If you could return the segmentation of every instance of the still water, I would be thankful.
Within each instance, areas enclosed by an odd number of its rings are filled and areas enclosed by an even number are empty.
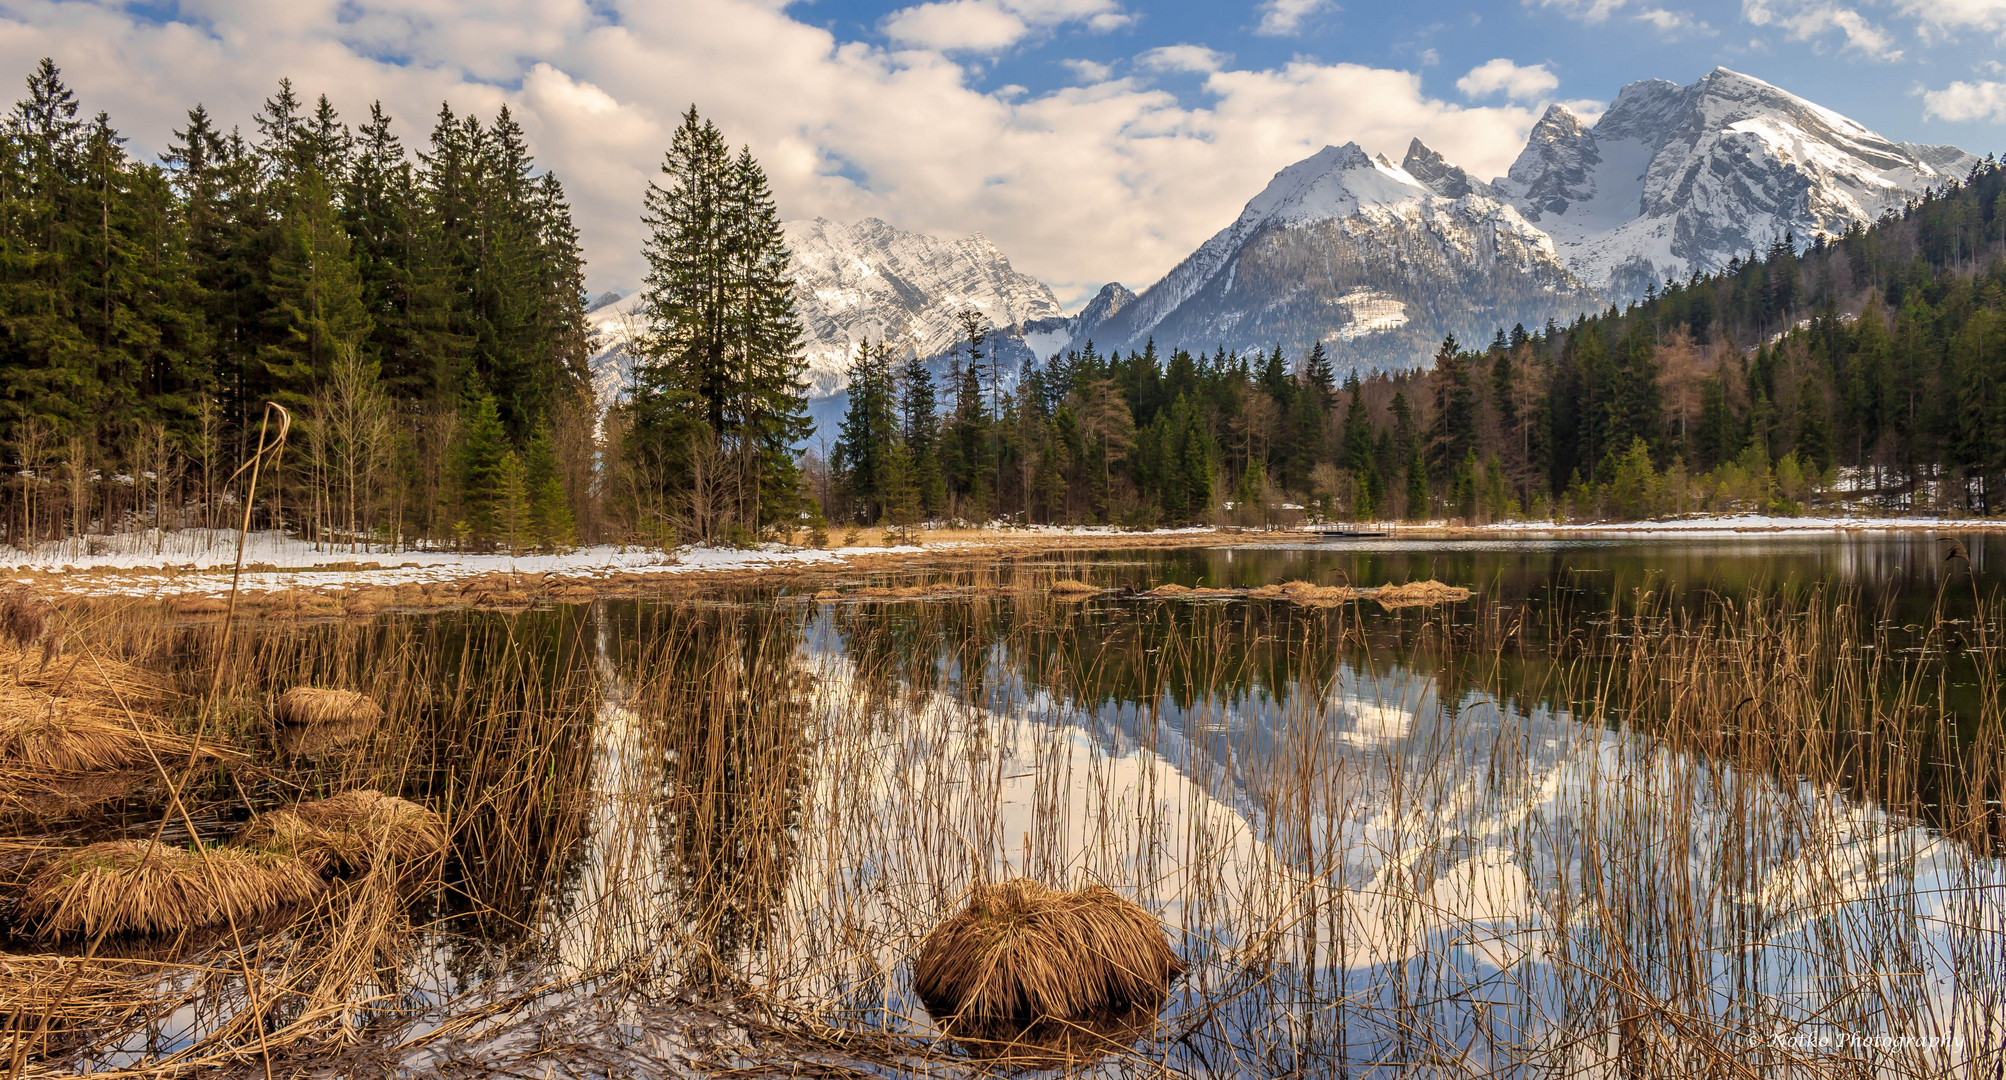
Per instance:
[[[820,599],[753,589],[692,601],[619,600],[527,612],[389,616],[367,626],[275,628],[253,643],[271,686],[308,679],[366,688],[388,699],[393,722],[359,741],[283,762],[287,782],[323,792],[366,783],[432,803],[455,829],[445,886],[417,906],[414,945],[377,987],[400,1003],[360,1017],[403,1033],[423,1029],[482,991],[611,976],[685,989],[730,985],[830,1029],[897,1035],[913,1053],[949,1054],[911,993],[910,961],[922,936],[979,881],[1026,875],[1060,887],[1102,882],[1157,914],[1191,967],[1155,1033],[1101,1069],[1245,1076],[1492,1072],[1521,1076],[1825,1070],[1847,1060],[1886,1075],[1978,1074],[1999,1067],[2006,943],[2006,877],[1996,854],[1999,718],[1988,600],[2006,561],[2006,535],[1850,535],[1626,540],[1377,542],[1060,554],[841,581],[838,593],[936,580],[930,599]],[[1147,600],[1129,595],[1158,585],[1373,584],[1431,579],[1474,589],[1473,601],[1432,610],[1306,609],[1280,602]],[[1077,603],[1047,595],[1058,577],[1111,590]],[[1830,660],[1799,669],[1788,643],[1833,643]],[[194,1025],[125,1044],[173,1045],[198,1035]],[[1691,645],[1709,615],[1730,632]],[[898,1073],[894,1053],[860,1064]]]

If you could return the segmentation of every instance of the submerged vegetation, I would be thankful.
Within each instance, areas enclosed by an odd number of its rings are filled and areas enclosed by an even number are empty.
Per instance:
[[[1228,603],[1135,596],[1148,571],[1085,560],[850,581],[844,604],[767,593],[268,626],[218,652],[214,625],[75,613],[71,658],[119,655],[162,678],[202,685],[217,663],[225,672],[204,740],[226,758],[163,760],[150,793],[55,820],[18,816],[5,865],[7,1031],[22,1076],[119,1066],[347,1071],[451,1065],[467,1075],[684,1068],[771,1071],[805,1060],[896,1075],[958,1075],[989,1042],[1050,1049],[1038,1017],[1065,1014],[1096,1036],[1059,1046],[1117,1069],[1266,1075],[1332,1070],[1598,1075],[1826,1074],[1868,1061],[1877,1075],[1930,1076],[1996,1070],[2006,953],[2001,610],[1986,597],[1941,591],[1926,622],[1892,618],[1855,595],[1624,595],[1584,613],[1562,596],[1386,610],[1365,597],[1324,607],[1247,596]],[[121,937],[174,905],[122,887],[115,868],[160,854],[165,863],[274,860],[335,875],[281,912],[246,906],[209,933]],[[380,702],[386,719],[345,742],[279,757],[266,701],[294,685],[349,689]],[[49,889],[90,865],[95,930],[71,958],[34,939]],[[951,931],[1037,948],[989,968],[939,944]],[[101,1008],[70,1009],[49,980],[70,977]],[[196,707],[156,697],[148,710],[185,726]],[[1071,903],[1093,908],[1071,930],[1039,921]]]

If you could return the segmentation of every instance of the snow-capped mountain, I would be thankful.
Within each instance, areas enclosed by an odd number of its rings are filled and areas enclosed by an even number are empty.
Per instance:
[[[1299,356],[1316,340],[1334,343],[1339,367],[1405,364],[1430,354],[1447,331],[1466,339],[1488,336],[1499,325],[1543,323],[1590,305],[1591,295],[1561,263],[1548,236],[1506,203],[1416,140],[1406,159],[1420,174],[1349,144],[1327,148],[1281,171],[1232,223],[1104,324],[1109,344],[1133,349],[1153,337],[1161,348],[1261,350],[1277,344]]]
[[[873,217],[849,226],[819,218],[784,225],[796,275],[795,304],[802,322],[812,398],[828,396],[847,384],[843,373],[854,357],[854,343],[890,339],[895,349],[914,350],[927,359],[945,355],[962,336],[957,314],[972,309],[986,317],[1009,361],[1018,360],[1024,325],[1062,315],[1061,307],[1048,285],[1013,269],[1007,257],[981,234],[953,240],[901,230]]]
[[[1011,378],[1024,362],[1094,342],[1102,352],[1140,348],[1152,337],[1160,348],[1264,350],[1278,344],[1294,357],[1323,340],[1340,366],[1404,366],[1426,362],[1446,332],[1476,344],[1516,322],[1532,327],[1639,295],[1652,283],[1718,268],[1789,233],[1801,244],[1817,233],[1836,234],[1968,173],[1978,159],[1956,147],[1893,142],[1830,110],[1723,67],[1686,87],[1660,79],[1630,84],[1591,126],[1561,105],[1546,111],[1508,175],[1485,183],[1415,139],[1398,166],[1351,143],[1329,147],[1282,170],[1236,219],[1140,295],[1112,282],[1077,314],[1066,316],[1048,286],[1012,268],[1006,256],[981,235],[951,240],[901,230],[873,218],[849,226],[821,219],[788,223],[814,416],[823,435],[833,435],[854,342],[887,339],[944,366],[961,333],[956,314],[972,307],[992,324],[991,351]],[[592,369],[603,401],[625,386],[636,296],[596,304],[591,315],[602,341]]]
[[[1023,344],[1026,324],[1050,326],[1065,322],[1060,304],[1047,285],[1012,268],[1007,257],[981,234],[953,240],[897,229],[875,218],[848,225],[820,218],[786,223],[782,228],[793,259],[795,309],[801,321],[812,415],[825,435],[833,433],[832,419],[840,415],[847,370],[858,342],[889,339],[896,350],[916,349],[926,359],[942,358],[961,338],[958,312],[973,309],[991,324],[991,350],[1013,371],[1033,355]],[[599,343],[591,363],[601,405],[613,403],[631,378],[630,344],[639,331],[639,293],[599,298],[588,313]]]
[[[1688,87],[1660,79],[1632,83],[1591,127],[1562,105],[1552,106],[1533,130],[1525,150],[1495,188],[1551,237],[1570,271],[1611,299],[1639,295],[1648,284],[1722,266],[1791,232],[1801,244],[1817,233],[1837,234],[1854,222],[1869,222],[1933,187],[1964,177],[1978,159],[1958,148],[1892,142],[1849,119],[1748,75],[1718,68]]]

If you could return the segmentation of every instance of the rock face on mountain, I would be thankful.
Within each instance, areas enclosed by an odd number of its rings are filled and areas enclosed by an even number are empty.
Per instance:
[[[915,349],[928,359],[946,354],[962,336],[957,314],[965,310],[978,311],[995,330],[1006,361],[1017,360],[1025,324],[1062,316],[1061,306],[1047,285],[1012,268],[1008,258],[981,234],[953,240],[897,229],[875,218],[848,225],[819,218],[783,226],[796,273],[795,304],[803,325],[811,397],[825,396],[843,387],[855,342],[889,339],[895,348]]]
[[[1264,350],[1277,344],[1298,356],[1317,340],[1332,343],[1339,368],[1405,365],[1430,354],[1446,332],[1487,339],[1497,325],[1535,324],[1579,310],[1593,299],[1560,262],[1548,237],[1482,186],[1417,142],[1407,157],[1423,167],[1421,177],[1351,144],[1326,149],[1281,171],[1234,222],[1105,323],[1107,344],[1138,348],[1146,339],[1195,349]]]
[[[1719,67],[1689,87],[1654,79],[1630,84],[1591,128],[1563,106],[1553,105],[1532,131],[1526,149],[1495,187],[1532,223],[1552,236],[1559,254],[1576,276],[1612,300],[1637,296],[1651,283],[1717,269],[1790,233],[1801,243],[1818,233],[1837,234],[1854,222],[1869,222],[1920,193],[1966,175],[1978,159],[1957,148],[1891,142],[1840,115],[1750,76]]]
[[[1055,326],[1067,322],[1053,292],[1039,280],[1013,270],[1006,256],[982,235],[949,240],[902,230],[872,218],[850,225],[819,219],[786,223],[782,228],[793,259],[795,308],[804,329],[802,343],[813,416],[822,432],[832,435],[856,342],[890,339],[895,349],[916,349],[928,359],[945,356],[960,339],[959,311],[975,310],[992,325],[992,349],[1011,373],[1034,354],[1023,344],[1026,324]],[[603,405],[616,401],[632,375],[631,342],[638,333],[639,293],[599,298],[587,315],[600,337],[592,362],[595,386]]]
[[[1294,357],[1323,340],[1342,368],[1424,364],[1446,332],[1476,343],[1517,322],[1531,327],[1642,294],[1652,283],[1718,268],[1789,233],[1799,241],[1869,221],[1932,188],[1967,175],[1977,158],[1955,147],[1890,142],[1853,121],[1749,76],[1718,68],[1689,87],[1654,79],[1629,85],[1591,126],[1561,105],[1546,111],[1508,175],[1485,184],[1416,139],[1397,166],[1352,144],[1327,148],[1282,170],[1237,218],[1141,295],[1110,282],[1077,315],[1065,316],[1049,288],[1021,272],[986,238],[943,239],[900,230],[873,218],[849,226],[820,219],[787,224],[810,379],[811,413],[827,436],[840,415],[852,342],[885,339],[934,361],[941,372],[960,334],[956,313],[973,308],[993,326],[990,349],[1009,380],[1025,362],[1093,342],[1102,352],[1140,348],[1152,337],[1161,348],[1265,350],[1278,344]],[[637,297],[596,304],[591,316],[602,337],[593,370],[603,401],[615,398],[631,370],[626,355]]]

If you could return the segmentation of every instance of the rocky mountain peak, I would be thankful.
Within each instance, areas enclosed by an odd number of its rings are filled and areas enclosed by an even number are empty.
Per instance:
[[[1569,206],[1592,195],[1592,173],[1601,162],[1594,137],[1576,114],[1561,104],[1551,105],[1529,134],[1527,146],[1511,166],[1507,176],[1497,181],[1496,188],[1509,197],[1529,221],[1539,222],[1545,214],[1564,214]]]
[[[1464,169],[1450,163],[1438,152],[1428,147],[1416,137],[1411,143],[1399,167],[1420,182],[1436,195],[1448,198],[1461,198],[1471,194],[1494,195],[1491,186],[1475,179]]]
[[[1915,147],[1891,142],[1849,119],[1760,79],[1722,67],[1685,86],[1658,79],[1630,83],[1591,128],[1559,106],[1549,109],[1497,190],[1548,233],[1575,274],[1612,297],[1639,295],[1653,282],[1717,268],[1788,233],[1804,239],[1870,220],[1930,188],[1967,172],[1974,158],[1955,148]]]

